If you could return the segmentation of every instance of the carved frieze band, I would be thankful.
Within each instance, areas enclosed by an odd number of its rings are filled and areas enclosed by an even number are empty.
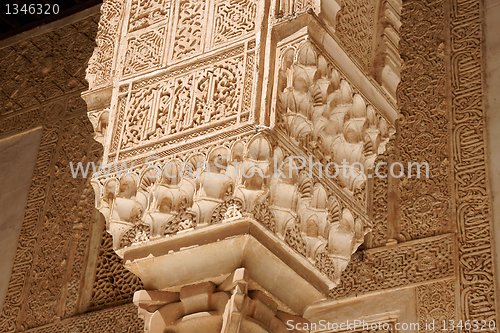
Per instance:
[[[254,80],[255,52],[253,48],[254,43],[251,41],[206,59],[202,62],[187,65],[163,75],[151,78],[138,80],[132,83],[130,92],[127,88],[119,97],[116,113],[116,122],[110,148],[111,157],[118,152],[120,159],[126,159],[145,152],[156,150],[165,146],[172,145],[175,141],[184,142],[192,137],[219,130],[247,120],[251,107],[251,91]]]
[[[483,100],[483,41],[482,2],[478,0],[453,0],[451,4],[451,86],[453,127],[451,137],[453,156],[453,169],[456,199],[455,204],[458,234],[459,272],[461,308],[460,313],[462,320],[484,320],[488,322],[496,317],[495,294],[490,203],[485,156],[485,118]]]
[[[332,298],[338,299],[374,291],[427,282],[431,280],[455,276],[455,243],[453,234],[447,234],[422,240],[418,240],[404,243],[398,245],[378,248],[355,253],[352,257],[351,261],[342,275],[340,284],[329,293]]]

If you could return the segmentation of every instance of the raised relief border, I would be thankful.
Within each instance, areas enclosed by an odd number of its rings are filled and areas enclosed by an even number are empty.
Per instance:
[[[460,296],[461,304],[460,315],[462,320],[496,320],[494,273],[492,253],[492,239],[490,201],[485,160],[485,116],[483,106],[483,32],[483,22],[481,0],[452,0],[450,9],[451,19],[451,91],[452,101],[451,105],[453,130],[451,134],[453,165],[456,216],[457,220],[458,239]]]
[[[455,245],[453,233],[430,238],[408,242],[399,245],[389,246],[358,252],[353,255],[350,263],[342,274],[339,285],[331,291],[330,296],[335,299],[350,297],[369,292],[423,283],[442,278],[453,277],[455,273]]]

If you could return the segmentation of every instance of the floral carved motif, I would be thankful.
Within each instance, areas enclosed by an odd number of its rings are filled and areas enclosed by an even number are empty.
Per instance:
[[[129,24],[129,32],[135,31],[139,29],[147,27],[158,22],[164,21],[168,21],[170,15],[171,1],[167,0],[133,0],[131,6]]]
[[[446,102],[445,83],[446,79],[444,45],[444,5],[442,1],[411,1],[405,3],[403,7],[400,51],[405,65],[402,74],[402,82],[398,89],[398,101],[402,116],[396,137],[397,160],[406,165],[415,161],[426,161],[429,165],[430,178],[402,178],[399,187],[399,217],[402,237],[408,240],[435,235],[450,231],[451,201],[452,196],[450,173],[450,137],[448,127],[450,119]]]
[[[372,59],[372,43],[374,32],[375,8],[375,2],[371,0],[342,0],[341,9],[338,14],[337,33],[347,53],[356,60],[366,72],[370,71]]]
[[[418,315],[420,328],[419,332],[433,332],[439,330],[444,330],[449,329],[449,325],[443,327],[443,321],[448,325],[452,320],[458,324],[456,320],[455,291],[455,280],[451,279],[424,285],[417,287],[417,295]],[[434,322],[434,330],[426,330],[426,323],[428,324]]]
[[[173,43],[173,60],[176,61],[199,53],[203,47],[203,33],[205,24],[207,5],[206,0],[179,0],[176,31]]]

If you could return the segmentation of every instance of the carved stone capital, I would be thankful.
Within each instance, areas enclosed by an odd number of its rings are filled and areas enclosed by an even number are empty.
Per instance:
[[[145,319],[145,332],[149,333],[174,332],[184,333],[194,332],[217,333],[255,332],[282,332],[289,331],[285,323],[288,320],[292,320],[296,323],[308,323],[308,321],[300,317],[288,314],[280,310],[278,304],[261,290],[251,290],[256,285],[250,278],[249,272],[244,268],[238,268],[233,272],[219,285],[208,282],[182,287],[179,292],[166,292],[141,290],[136,292],[134,296],[134,303],[138,306],[140,316]],[[295,328],[292,332],[298,332]]]

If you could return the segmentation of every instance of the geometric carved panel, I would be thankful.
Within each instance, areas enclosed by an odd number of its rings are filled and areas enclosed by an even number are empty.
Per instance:
[[[453,233],[428,239],[403,243],[393,247],[384,247],[366,250],[354,254],[351,261],[342,275],[341,284],[330,292],[330,296],[335,299],[358,295],[369,292],[420,283],[427,282],[431,280],[448,277],[453,277],[455,273],[455,246]]]
[[[253,32],[255,28],[255,23],[257,7],[256,0],[217,0],[215,6],[214,38],[213,39],[214,45],[224,44],[226,42],[246,34]]]
[[[125,56],[125,60],[123,68],[123,75],[126,76],[134,74],[159,67],[161,64],[164,45],[166,36],[165,35],[166,27],[161,27],[159,28],[150,30],[136,35],[128,40],[127,50]]]

